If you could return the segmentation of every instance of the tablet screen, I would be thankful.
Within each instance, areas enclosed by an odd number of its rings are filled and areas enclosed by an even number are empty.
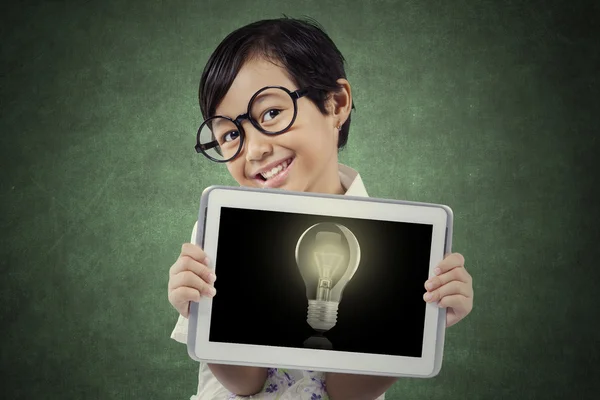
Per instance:
[[[217,296],[213,299],[209,335],[209,342],[300,348],[332,349],[336,351],[422,358],[426,304],[423,300],[430,262],[433,226],[425,224],[299,214],[286,212],[221,207],[217,248]],[[347,271],[354,271],[349,280]]]

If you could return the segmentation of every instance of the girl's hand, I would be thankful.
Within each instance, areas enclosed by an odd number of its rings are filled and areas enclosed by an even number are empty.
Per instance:
[[[472,283],[472,278],[464,266],[465,261],[463,256],[458,253],[447,254],[434,271],[435,276],[425,282],[425,287],[427,291],[424,295],[424,300],[429,303],[437,301],[439,307],[447,309],[446,327],[450,327],[460,321],[470,313],[473,307],[473,301],[474,293]]]
[[[216,277],[212,271],[208,266],[208,261],[204,252],[200,247],[190,243],[183,244],[180,256],[170,269],[169,273],[168,292],[168,297],[170,302],[177,311],[183,316],[187,318],[189,314],[189,305],[191,301],[199,302],[201,296],[212,297],[217,293],[214,287]]]

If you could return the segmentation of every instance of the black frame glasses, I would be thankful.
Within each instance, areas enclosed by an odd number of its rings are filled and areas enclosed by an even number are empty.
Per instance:
[[[246,113],[240,115],[234,119],[224,116],[214,116],[207,119],[201,124],[197,132],[195,149],[197,153],[201,153],[210,160],[216,162],[221,163],[230,161],[236,158],[243,149],[245,140],[245,132],[241,124],[243,120],[249,120],[253,127],[262,133],[269,136],[282,134],[289,130],[294,123],[298,112],[297,100],[307,95],[311,90],[307,88],[297,90],[292,92],[287,88],[280,86],[266,86],[255,93],[249,101]],[[260,94],[269,89],[280,89],[284,91],[289,95],[293,102],[294,109],[293,116],[288,126],[276,132],[271,132],[264,129],[251,115],[251,109],[254,101]],[[219,146],[217,139],[204,144],[200,144],[200,136],[202,131],[209,123],[218,118],[223,118],[233,123],[239,131],[240,137],[239,147],[235,153],[230,157],[226,159],[218,159],[211,156],[207,151]]]

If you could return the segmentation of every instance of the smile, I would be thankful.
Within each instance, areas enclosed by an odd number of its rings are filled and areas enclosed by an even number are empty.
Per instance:
[[[258,184],[263,187],[270,188],[275,188],[280,186],[284,184],[287,179],[288,173],[294,161],[294,157],[292,157],[283,161],[277,165],[266,171],[261,172],[256,175],[255,178]]]
[[[291,158],[289,159],[284,161],[280,164],[272,168],[271,170],[260,173],[261,176],[266,180],[272,179],[273,178],[280,174],[287,169],[287,168],[291,163],[293,159]]]

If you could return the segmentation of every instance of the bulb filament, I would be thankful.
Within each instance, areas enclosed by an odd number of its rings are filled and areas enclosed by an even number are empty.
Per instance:
[[[314,255],[319,277],[317,288],[316,300],[325,301],[329,301],[330,293],[333,284],[332,280],[336,271],[339,267],[343,259],[341,254],[329,252],[315,252]]]

